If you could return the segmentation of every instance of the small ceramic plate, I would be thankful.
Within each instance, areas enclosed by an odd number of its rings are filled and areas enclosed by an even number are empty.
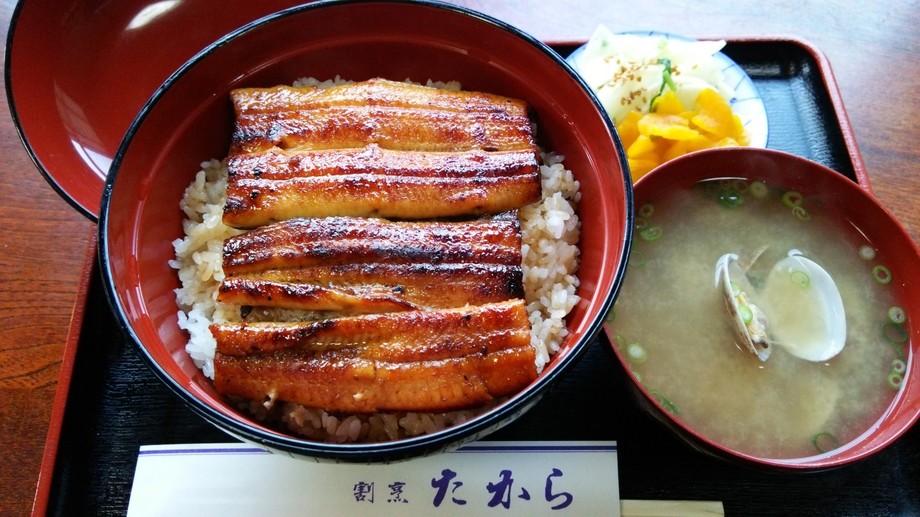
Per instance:
[[[768,125],[767,116],[763,101],[750,77],[741,67],[722,52],[718,52],[713,56],[722,66],[722,70],[725,75],[725,83],[734,89],[735,95],[730,101],[731,108],[740,118],[749,135],[749,147],[767,148],[768,132]],[[652,31],[631,31],[618,33],[622,34],[654,37],[682,41],[695,41],[694,39],[667,33]],[[567,58],[567,62],[578,72],[577,56],[584,50],[584,46],[577,49]]]

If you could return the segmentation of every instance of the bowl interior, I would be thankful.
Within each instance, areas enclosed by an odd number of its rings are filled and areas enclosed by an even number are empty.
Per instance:
[[[915,295],[920,283],[920,253],[912,240],[892,215],[880,205],[865,189],[835,171],[800,157],[778,151],[746,148],[723,148],[698,152],[675,159],[643,177],[635,184],[635,202],[637,207],[665,196],[670,192],[687,189],[699,181],[721,178],[761,179],[770,184],[801,192],[805,197],[816,196],[823,201],[822,210],[858,228],[877,249],[877,261],[888,266],[896,279],[891,286],[900,305],[908,314],[906,350],[907,373],[900,389],[890,406],[872,427],[856,439],[838,449],[811,457],[787,459],[761,458],[735,450],[700,433],[666,410],[658,399],[640,383],[635,374],[627,367],[627,371],[635,386],[642,394],[640,404],[678,433],[700,449],[718,456],[744,460],[763,465],[801,469],[818,469],[838,466],[865,457],[892,442],[911,426],[920,413],[920,382],[916,357],[920,343],[920,327],[913,322],[920,320],[920,299]],[[623,365],[628,363],[622,351],[613,347]],[[612,329],[607,327],[608,335],[613,336]]]
[[[133,126],[116,159],[102,210],[100,242],[113,305],[126,329],[135,337],[162,377],[204,415],[225,425],[240,418],[221,398],[183,350],[186,337],[177,325],[174,290],[179,284],[175,273],[166,263],[175,255],[171,243],[182,235],[179,200],[203,160],[226,156],[233,124],[229,90],[239,87],[289,84],[300,77],[366,79],[379,76],[395,80],[459,80],[463,87],[525,99],[535,111],[540,146],[561,153],[581,184],[582,227],[579,295],[583,298],[568,319],[569,336],[552,363],[529,389],[504,405],[517,410],[530,401],[536,389],[555,378],[600,328],[602,316],[611,303],[622,277],[632,223],[631,182],[623,167],[623,153],[608,118],[561,59],[546,47],[508,27],[463,10],[435,5],[383,2],[314,4],[283,11],[216,44],[192,61],[158,92]],[[301,451],[299,441],[248,420],[244,425],[253,438]]]

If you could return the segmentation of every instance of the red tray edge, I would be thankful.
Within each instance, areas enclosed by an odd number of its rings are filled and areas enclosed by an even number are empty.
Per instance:
[[[57,386],[39,472],[39,476],[31,514],[34,517],[41,517],[46,515],[64,417],[67,399],[69,395],[75,359],[79,343],[92,275],[96,264],[96,228],[94,225],[89,234],[84,256],[83,267],[80,278],[80,283],[71,317],[58,377]]]
[[[827,91],[830,97],[853,168],[857,183],[865,190],[871,194],[871,185],[865,164],[860,153],[853,129],[851,124],[830,62],[824,53],[815,45],[803,38],[792,36],[780,37],[748,38],[733,41],[756,41],[777,42],[782,41],[797,45],[802,48],[814,58],[820,70],[820,75],[823,79]]]

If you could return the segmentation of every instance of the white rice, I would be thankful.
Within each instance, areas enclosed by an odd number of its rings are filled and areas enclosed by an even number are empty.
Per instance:
[[[575,293],[579,283],[576,273],[580,222],[575,210],[579,197],[579,184],[564,166],[561,156],[544,152],[541,166],[543,199],[521,209],[523,270],[524,291],[531,324],[531,342],[535,350],[537,371],[541,371],[555,353],[568,333],[564,319],[579,300]],[[222,221],[223,206],[226,199],[227,171],[225,164],[217,159],[201,163],[201,169],[186,190],[180,204],[185,216],[183,224],[184,237],[173,242],[177,259],[170,261],[170,266],[178,270],[181,287],[176,290],[179,327],[188,332],[187,352],[206,376],[214,378],[213,361],[216,343],[208,328],[211,323],[242,320],[239,306],[216,302],[218,288],[224,277],[222,269],[222,248],[224,239],[244,232],[224,225]],[[312,439],[334,442],[380,441],[433,432],[469,419],[491,407],[441,413],[381,413],[370,415],[342,415],[289,403],[269,409],[256,401],[242,405],[257,418],[279,418],[291,430]],[[338,79],[322,83],[310,80],[299,80],[295,85],[323,85],[340,83]],[[450,88],[458,88],[457,83],[428,83]]]

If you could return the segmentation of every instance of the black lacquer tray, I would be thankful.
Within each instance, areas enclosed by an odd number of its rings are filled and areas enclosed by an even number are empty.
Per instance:
[[[627,380],[604,335],[598,336],[582,360],[533,410],[486,440],[617,440],[621,499],[722,501],[727,515],[920,515],[920,431],[916,426],[881,453],[851,465],[818,473],[788,473],[736,464],[698,452],[639,409],[630,393]],[[127,510],[139,446],[152,444],[220,442],[233,440],[193,413],[149,371],[119,329],[106,302],[94,257],[90,255],[65,357],[34,512],[53,515],[124,515]],[[768,146],[819,161],[869,189],[868,180],[830,68],[822,54],[807,43],[791,39],[753,38],[730,41],[724,52],[750,74],[766,106],[769,123]],[[554,45],[565,56],[578,45],[574,43]],[[547,422],[565,423],[548,427]]]

